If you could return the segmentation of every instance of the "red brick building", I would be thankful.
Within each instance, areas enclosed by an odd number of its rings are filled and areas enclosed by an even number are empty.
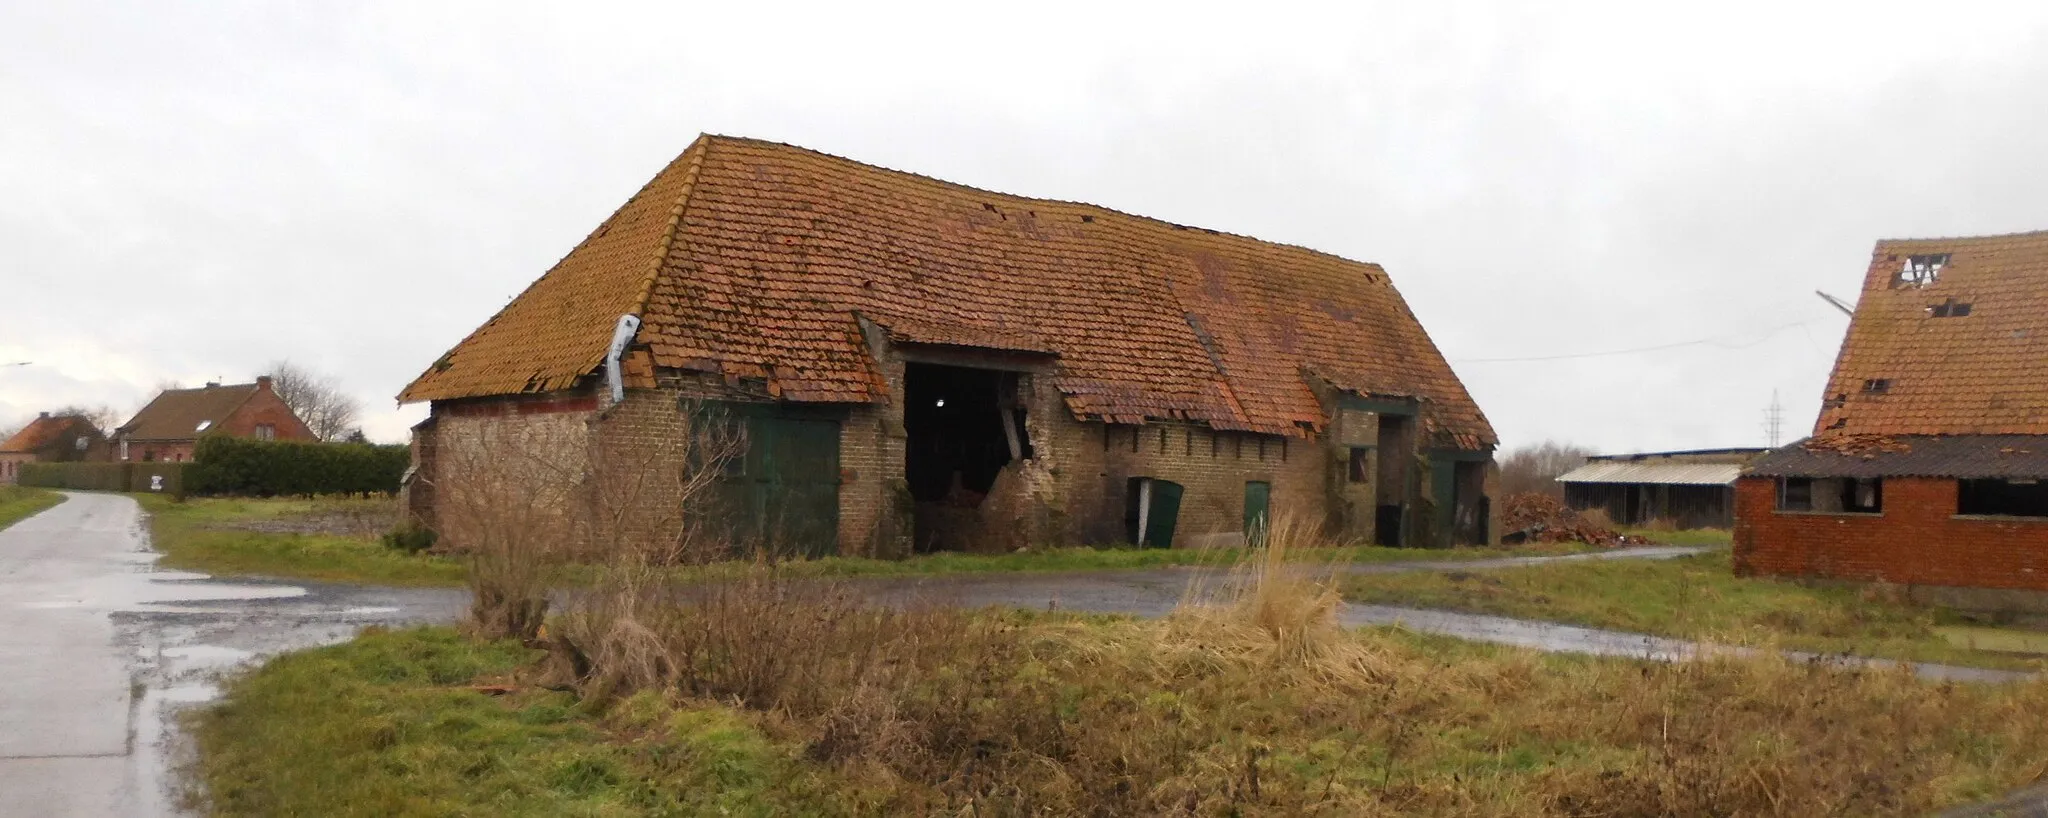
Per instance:
[[[112,434],[112,457],[118,461],[189,461],[200,438],[213,434],[269,440],[313,441],[317,437],[275,393],[269,377],[264,376],[249,384],[225,385],[211,382],[200,388],[165,390]]]
[[[2048,232],[2001,236],[1878,242],[1812,438],[1763,456],[1738,480],[1734,562],[1739,573],[1893,582],[1959,606],[2048,610],[2048,480]]]
[[[1287,513],[1342,538],[1423,546],[1492,542],[1493,431],[1380,267],[1313,251],[1076,204],[998,194],[774,143],[706,135],[695,142],[542,278],[427,369],[398,397],[433,405],[417,432],[412,509],[431,524],[449,482],[479,471],[479,446],[510,429],[566,467],[597,472],[690,427],[682,407],[717,406],[744,424],[748,446],[725,480],[734,533],[781,530],[794,551],[889,555],[925,550],[1125,541],[1178,547],[1236,543],[1271,516]]]
[[[0,444],[0,484],[16,484],[22,464],[41,462],[70,462],[102,458],[106,448],[103,434],[89,418],[76,415],[51,415],[46,412]]]

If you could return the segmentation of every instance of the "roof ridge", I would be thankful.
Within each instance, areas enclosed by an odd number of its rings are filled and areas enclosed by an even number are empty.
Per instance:
[[[684,156],[694,154],[684,172],[681,188],[647,273],[643,278],[633,302],[637,314],[644,313],[649,299],[679,236],[682,221],[692,197],[699,174],[710,148],[712,136],[701,134],[684,152]]]
[[[2027,238],[2048,238],[2048,228],[2032,230],[1992,234],[1937,236],[1880,238],[1878,244],[1910,242],[1963,241],[1995,240]]]
[[[436,372],[444,361],[505,318],[509,308],[520,301],[563,267],[566,262],[610,230],[628,207],[665,178],[672,169],[710,136],[700,133],[699,137],[650,178],[597,226],[539,276],[532,280],[481,324],[454,344],[404,387],[395,398],[401,403],[410,402],[407,397],[420,382]],[[636,308],[643,312],[654,280],[658,275],[660,267],[658,261],[653,271],[642,283],[636,294]],[[674,214],[663,242],[665,248],[679,223],[680,213],[678,209]],[[595,361],[601,361],[605,351],[601,342],[595,354]],[[689,171],[693,188],[697,165],[693,165]],[[690,189],[686,186],[682,199],[687,200]]]
[[[701,138],[719,141],[750,143],[756,145],[794,150],[879,171],[929,182],[960,190],[1045,204],[1095,209],[1101,213],[1208,235],[1250,241],[1267,248],[1284,249],[1307,253],[1377,270],[1384,280],[1376,283],[1392,283],[1381,263],[1355,259],[1298,244],[1259,238],[1255,236],[1176,222],[1083,201],[1032,196],[978,187],[916,172],[880,165],[841,155],[790,143],[751,137],[706,133]]]

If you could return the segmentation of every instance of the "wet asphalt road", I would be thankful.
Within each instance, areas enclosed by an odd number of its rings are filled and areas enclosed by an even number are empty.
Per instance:
[[[156,816],[177,814],[178,788],[171,772],[182,751],[171,722],[177,706],[212,699],[218,674],[254,657],[344,640],[368,623],[393,625],[453,619],[465,601],[459,591],[412,592],[282,583],[213,581],[198,575],[154,570],[137,504],[120,495],[70,494],[66,502],[0,532],[0,814],[27,816]]]
[[[120,495],[70,494],[66,503],[0,532],[0,712],[0,814],[50,816],[148,816],[177,814],[177,781],[170,771],[187,751],[171,724],[178,707],[215,698],[218,675],[262,656],[346,640],[364,626],[454,622],[468,602],[462,589],[397,589],[311,583],[213,580],[197,575],[155,570],[137,504]],[[1022,607],[1147,616],[1165,615],[1185,599],[1215,592],[1230,581],[1212,569],[1170,568],[1132,571],[1049,574],[1000,574],[855,580],[848,583],[879,602]],[[1339,614],[1348,625],[1399,625],[1415,630],[1544,650],[1671,661],[1746,650],[1634,634],[1469,614],[1382,606],[1346,605]],[[1561,561],[1670,558],[1703,551],[1699,548],[1648,548],[1567,556],[1454,562],[1427,561],[1342,567],[1356,573],[1501,568]],[[1923,677],[1994,682],[2018,677],[2010,672],[1923,665],[1915,668]],[[1864,659],[1801,656],[1818,661],[1863,665]]]

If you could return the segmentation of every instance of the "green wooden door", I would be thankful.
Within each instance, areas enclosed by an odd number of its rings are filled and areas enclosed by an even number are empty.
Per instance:
[[[831,420],[753,414],[746,417],[747,451],[736,470],[729,470],[727,500],[732,510],[731,529],[743,550],[761,549],[781,557],[818,557],[837,552],[839,468],[839,423]]]
[[[1256,546],[1263,545],[1269,526],[1269,507],[1270,483],[1262,481],[1251,481],[1246,483],[1243,521],[1245,537],[1248,545]]]
[[[1142,546],[1152,548],[1168,548],[1172,546],[1183,489],[1181,485],[1165,480],[1151,480],[1150,507],[1146,517],[1146,525]]]

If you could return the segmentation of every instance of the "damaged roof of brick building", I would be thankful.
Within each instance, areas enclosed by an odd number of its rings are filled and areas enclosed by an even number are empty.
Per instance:
[[[761,380],[771,394],[790,401],[862,403],[887,399],[888,387],[861,334],[863,317],[901,341],[1054,356],[1054,384],[1075,416],[1118,423],[1179,419],[1225,429],[1300,436],[1321,428],[1326,417],[1313,389],[1318,381],[1359,396],[1416,398],[1435,444],[1476,450],[1496,443],[1494,432],[1379,265],[1080,204],[999,194],[766,141],[708,135],[699,138],[544,276],[420,375],[398,397],[406,402],[554,391],[574,387],[599,368],[619,315],[636,313],[644,322],[624,368],[630,385],[651,386],[656,368]]]
[[[1812,438],[1763,457],[1749,471],[1756,475],[2021,477],[2048,476],[2039,436],[2048,434],[2048,231],[1997,236],[1879,241],[1874,250],[1861,296],[1829,382]]]

